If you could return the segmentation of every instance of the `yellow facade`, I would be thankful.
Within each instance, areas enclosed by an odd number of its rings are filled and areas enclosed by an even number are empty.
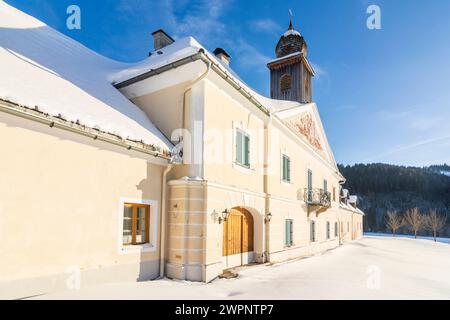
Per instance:
[[[150,280],[160,276],[197,281],[210,281],[229,268],[249,263],[277,262],[307,256],[334,248],[341,243],[362,237],[362,215],[354,208],[341,204],[340,187],[343,178],[338,171],[314,104],[299,105],[293,114],[288,111],[263,110],[250,98],[220,76],[201,61],[196,61],[145,80],[139,88],[122,88],[122,93],[129,96],[163,131],[166,137],[181,126],[189,133],[192,144],[184,146],[183,164],[171,164],[166,160],[134,151],[4,113],[0,113],[0,135],[5,152],[1,159],[0,204],[0,229],[1,245],[0,285],[2,297],[18,297],[66,289],[73,273],[79,274],[82,286],[107,281]],[[223,218],[233,209],[246,209],[252,216],[253,251],[224,257]],[[124,203],[148,204],[151,208],[149,243],[125,248],[122,244]],[[322,150],[317,150],[300,134],[286,124],[292,119],[305,114],[312,118],[321,140]],[[308,169],[312,172],[311,187],[321,191],[325,182],[331,195],[331,206],[321,207],[308,205],[305,196],[308,180]],[[248,167],[237,164],[237,130],[249,138]],[[290,159],[290,180],[283,181],[283,155]],[[167,84],[158,90],[148,90],[154,82]]]
[[[123,281],[149,280],[159,277],[159,264],[160,250],[159,241],[162,174],[166,165],[162,162],[156,164],[153,156],[147,156],[101,142],[0,112],[0,140],[5,151],[1,155],[0,177],[0,237],[1,241],[0,252],[0,298],[15,298],[55,291],[67,290],[74,287],[116,280]],[[151,205],[151,247],[122,250],[121,226],[123,210],[122,200],[137,202],[148,201]]]

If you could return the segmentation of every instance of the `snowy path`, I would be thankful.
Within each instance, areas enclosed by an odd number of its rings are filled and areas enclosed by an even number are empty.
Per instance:
[[[450,245],[424,240],[417,240],[401,238],[395,239],[384,237],[367,237],[362,240],[347,244],[333,251],[309,258],[270,266],[264,265],[247,268],[240,272],[239,278],[228,280],[217,280],[210,284],[188,283],[180,281],[162,280],[137,283],[120,283],[97,286],[74,291],[37,297],[39,299],[247,299],[450,299]]]

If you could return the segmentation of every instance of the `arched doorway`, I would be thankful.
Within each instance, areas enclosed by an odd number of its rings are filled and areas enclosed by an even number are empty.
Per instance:
[[[254,261],[254,223],[252,215],[247,209],[237,207],[230,210],[230,213],[226,221],[224,221],[223,237],[223,257],[225,268],[229,268],[242,265],[248,264]]]

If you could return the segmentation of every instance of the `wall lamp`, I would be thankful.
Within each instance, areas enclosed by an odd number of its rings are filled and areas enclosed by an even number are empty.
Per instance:
[[[265,220],[264,218],[265,223],[269,223],[271,221],[272,217],[272,216],[271,212],[268,212],[265,216]]]
[[[218,219],[220,225],[222,222],[223,221],[227,221],[228,218],[230,213],[228,210],[229,209],[225,209],[221,214],[221,215]]]

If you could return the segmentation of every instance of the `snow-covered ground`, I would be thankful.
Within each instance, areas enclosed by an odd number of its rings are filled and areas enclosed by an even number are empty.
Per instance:
[[[386,237],[391,238],[392,236],[392,234],[382,233],[365,233],[365,236],[370,237]],[[438,237],[437,236],[436,241],[441,243],[450,244],[450,238],[444,238]],[[415,237],[411,235],[396,234],[395,237],[398,238],[407,238],[412,239]],[[424,240],[434,241],[434,238],[432,237],[421,236],[417,236],[417,239]]]
[[[245,268],[239,272],[239,278],[228,280],[220,279],[208,284],[194,283],[164,279],[155,281],[135,283],[118,283],[86,288],[80,290],[60,293],[37,297],[37,299],[210,299],[366,299],[450,299],[450,245],[442,243],[437,243],[428,240],[404,238],[392,238],[384,236],[366,236],[363,240],[352,242],[331,251],[310,258],[272,265],[262,265]]]

